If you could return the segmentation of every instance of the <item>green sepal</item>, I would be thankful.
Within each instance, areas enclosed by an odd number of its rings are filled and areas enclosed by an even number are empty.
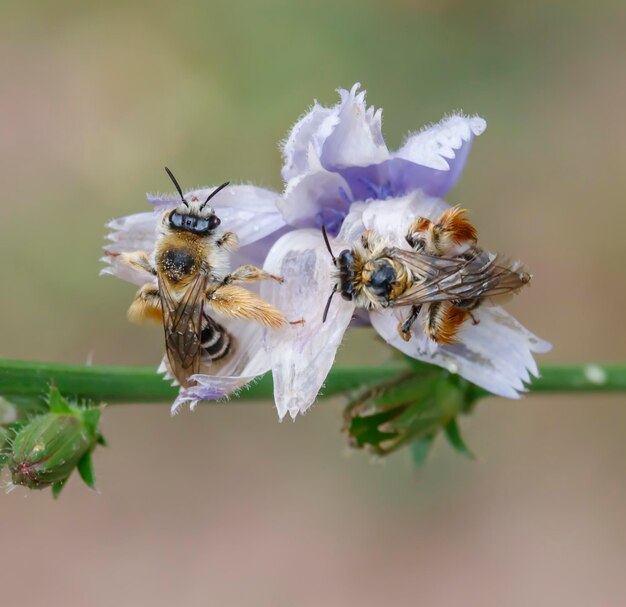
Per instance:
[[[433,444],[436,434],[432,434],[422,436],[411,443],[411,450],[412,460],[416,470],[421,469],[425,463]]]
[[[347,430],[349,434],[351,446],[358,448],[369,446],[378,450],[385,441],[395,438],[396,433],[392,432],[385,432],[380,430],[381,425],[393,419],[402,409],[398,408],[385,411],[375,414],[355,417],[350,420],[350,424]]]
[[[90,407],[82,410],[81,414],[83,422],[90,435],[99,435],[97,430],[101,415],[101,409],[97,407]]]
[[[452,447],[459,453],[471,459],[476,459],[476,455],[468,448],[461,434],[456,418],[452,418],[445,427],[445,433],[448,440]]]
[[[67,401],[61,394],[58,389],[55,385],[51,385],[50,390],[48,396],[48,405],[50,413],[65,414],[69,414],[73,413],[72,409]]]
[[[108,445],[108,443],[104,436],[102,434],[98,434],[98,436],[96,440],[96,443],[101,446],[107,447]]]
[[[51,486],[52,495],[54,499],[58,498],[61,492],[67,481],[67,477],[66,479],[56,482]]]
[[[95,479],[95,475],[94,471],[91,451],[87,451],[79,461],[77,467],[80,476],[87,486],[92,489],[96,489]]]
[[[449,430],[455,439],[459,433],[454,434],[456,416],[467,410],[470,402],[468,387],[472,385],[445,370],[422,364],[415,364],[415,371],[405,372],[392,379],[364,390],[347,406],[344,415],[345,422],[344,429],[348,432],[350,444],[357,448],[366,448],[380,455],[387,455],[406,445],[412,444],[416,467],[423,465],[436,435],[452,423]],[[472,453],[466,447],[464,454]],[[462,441],[455,444],[458,449]]]
[[[12,440],[26,424],[26,422],[13,422],[11,423],[0,426],[0,470],[5,466],[11,454],[12,448]]]

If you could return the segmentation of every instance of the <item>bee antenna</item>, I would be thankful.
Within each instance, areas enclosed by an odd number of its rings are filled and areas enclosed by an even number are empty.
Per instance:
[[[337,291],[337,284],[335,284],[328,299],[324,310],[322,322],[324,323],[326,321],[329,310],[333,297]]]
[[[326,229],[324,225],[322,225],[322,231],[325,243],[333,261],[334,265],[338,264],[337,263],[336,259],[332,251]],[[335,291],[334,290],[331,297],[333,296]]]
[[[164,167],[166,172],[174,184],[181,198],[181,200],[189,209],[189,204],[185,201],[182,190],[179,184],[171,171],[168,167]]]
[[[200,211],[204,208],[209,201],[223,189],[231,183],[229,182],[225,182],[215,189],[207,198],[200,208]]]

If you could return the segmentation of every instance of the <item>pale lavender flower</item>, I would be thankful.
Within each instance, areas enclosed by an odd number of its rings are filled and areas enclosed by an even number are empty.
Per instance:
[[[219,230],[235,232],[239,236],[240,247],[232,256],[232,268],[246,263],[262,267],[268,250],[278,237],[285,232],[285,221],[276,206],[277,193],[248,185],[232,185],[221,192],[211,201],[216,213],[222,222]],[[238,344],[242,344],[223,365],[214,365],[211,375],[200,374],[192,377],[197,384],[189,388],[182,388],[172,408],[173,413],[181,404],[188,403],[193,407],[201,400],[216,400],[227,396],[268,371],[270,367],[270,362],[264,347],[265,337],[262,327],[255,323],[219,317],[215,318],[234,336]],[[133,252],[138,250],[152,252],[155,248],[157,236],[157,223],[163,212],[176,206],[179,202],[179,195],[149,196],[147,200],[155,206],[153,211],[135,214],[113,220],[107,225],[111,232],[106,236],[110,242],[104,248],[111,253]],[[155,277],[147,272],[134,270],[114,256],[107,255],[101,259],[109,265],[102,270],[100,274],[111,274],[139,286],[155,281]],[[186,197],[195,196],[203,201],[215,188],[203,188],[187,192]],[[166,357],[158,370],[169,377]],[[249,288],[258,290],[258,285],[252,284]]]
[[[322,238],[320,227],[326,225],[335,253],[350,247],[369,228],[395,246],[409,248],[403,237],[411,220],[418,216],[434,219],[449,206],[440,199],[454,186],[465,164],[474,135],[480,135],[487,125],[482,118],[453,115],[408,137],[399,151],[389,152],[381,133],[381,111],[365,105],[365,95],[356,84],[350,91],[340,90],[340,102],[330,109],[317,104],[297,122],[284,144],[284,165],[282,173],[286,183],[284,196],[278,203],[287,223],[298,228],[279,239],[269,252],[264,269],[284,277],[287,290],[266,282],[261,288],[261,295],[291,318],[304,318],[304,324],[267,332],[267,348],[273,370],[275,402],[281,419],[288,413],[294,418],[308,409],[315,400],[334,361],[337,348],[356,311],[354,304],[335,297],[325,324],[321,318],[333,281],[333,264]],[[419,322],[414,324],[411,340],[405,343],[397,333],[400,311],[391,309],[369,313],[370,322],[387,342],[414,358],[444,367],[493,393],[516,399],[537,368],[531,352],[546,352],[551,346],[526,330],[501,308],[483,306],[474,313],[480,324],[464,323],[458,344],[439,346],[427,339]]]
[[[395,152],[389,151],[381,134],[382,111],[365,105],[365,91],[359,91],[359,84],[355,84],[350,91],[339,89],[340,102],[332,108],[320,106],[317,102],[293,127],[283,146],[284,163],[282,175],[286,183],[284,196],[279,205],[287,222],[294,227],[320,227],[324,224],[329,234],[336,235],[353,202],[374,199],[382,200],[399,197],[417,190],[428,196],[444,197],[455,184],[463,169],[474,137],[481,134],[486,128],[486,122],[482,118],[454,114],[407,137],[403,145]]]

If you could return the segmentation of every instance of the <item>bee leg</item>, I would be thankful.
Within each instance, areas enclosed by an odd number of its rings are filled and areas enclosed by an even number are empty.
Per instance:
[[[106,251],[106,255],[113,258],[117,258],[122,262],[134,269],[156,275],[156,270],[151,262],[149,253],[144,251],[138,251],[130,253],[126,252],[118,253]]]
[[[461,309],[466,311],[469,317],[470,317],[474,326],[480,323],[480,320],[475,317],[472,313],[481,303],[481,299],[470,299],[466,300],[462,300],[454,303],[455,306]]]
[[[432,226],[432,222],[429,219],[421,217],[417,217],[411,226],[410,226],[405,238],[408,243],[415,251],[420,252],[425,248],[425,237],[427,230]]]
[[[479,324],[480,322],[480,320],[476,319],[476,318],[472,313],[472,312],[468,310],[467,312],[469,316],[472,321],[472,323],[474,326]]]
[[[228,250],[232,250],[236,249],[239,243],[239,239],[235,233],[230,231],[226,231],[216,242],[216,245],[221,248],[224,248]]]
[[[426,333],[432,340],[441,345],[458,343],[457,334],[462,323],[466,320],[468,313],[465,309],[460,308],[448,301],[430,303],[428,308],[427,317],[424,329]]]
[[[146,284],[136,294],[134,299],[127,313],[128,318],[131,322],[140,323],[147,319],[162,322],[162,314],[161,301],[157,286],[152,284]]]
[[[253,292],[238,286],[228,284],[209,288],[206,293],[207,304],[217,312],[225,316],[238,319],[253,320],[269,327],[278,328],[288,323],[284,315],[277,309]]]
[[[285,282],[282,278],[268,273],[261,269],[251,265],[243,265],[223,278],[222,285],[232,284],[238,282],[249,282],[272,279],[280,283]]]
[[[411,312],[408,318],[403,322],[399,323],[398,327],[398,331],[400,335],[404,341],[409,341],[411,337],[411,328],[418,316],[422,308],[422,304],[416,306],[411,306]]]

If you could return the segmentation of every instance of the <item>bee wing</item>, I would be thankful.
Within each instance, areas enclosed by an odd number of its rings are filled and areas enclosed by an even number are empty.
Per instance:
[[[439,258],[402,250],[394,251],[398,258],[423,278],[394,301],[392,305],[397,306],[443,301],[475,299],[495,296],[516,291],[529,281],[529,275],[498,263],[498,257],[476,248],[471,258]]]
[[[202,327],[202,319],[204,315],[205,291],[208,280],[208,273],[202,269],[195,279],[187,288],[179,302],[173,295],[164,278],[158,273],[159,291],[162,305],[166,352],[171,369],[179,383],[184,386],[190,385],[188,381],[189,376],[199,372],[202,355],[201,335]]]
[[[447,258],[431,256],[426,254],[400,249],[395,247],[388,250],[389,257],[395,258],[401,261],[418,275],[433,278],[447,275],[452,272],[457,271],[465,265],[465,260],[458,258]]]

